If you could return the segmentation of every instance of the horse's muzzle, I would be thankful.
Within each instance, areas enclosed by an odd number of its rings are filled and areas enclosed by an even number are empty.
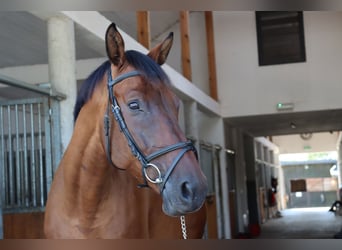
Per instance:
[[[200,209],[203,205],[207,194],[208,188],[207,182],[205,177],[203,175],[203,179],[195,180],[187,180],[177,181],[177,184],[173,183],[166,183],[165,188],[162,194],[163,204],[163,212],[170,216],[178,216],[194,212]]]

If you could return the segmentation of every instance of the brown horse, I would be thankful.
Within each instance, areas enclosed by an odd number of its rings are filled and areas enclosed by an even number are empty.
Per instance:
[[[207,183],[196,158],[196,151],[192,143],[187,140],[178,123],[178,114],[179,100],[171,90],[168,78],[160,66],[165,62],[172,44],[172,33],[161,43],[154,48],[146,55],[136,51],[125,51],[123,38],[116,28],[115,24],[111,24],[106,31],[106,47],[109,60],[92,73],[82,86],[78,96],[75,108],[75,123],[73,135],[56,172],[46,205],[44,230],[47,238],[181,238],[182,234],[180,218],[185,215],[186,234],[190,238],[202,238],[206,220],[204,203],[207,191]]]

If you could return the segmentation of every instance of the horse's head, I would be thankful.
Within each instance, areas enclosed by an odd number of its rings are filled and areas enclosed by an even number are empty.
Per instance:
[[[136,51],[125,51],[123,39],[113,23],[108,28],[106,34],[106,47],[108,56],[111,63],[111,70],[108,76],[109,101],[113,114],[112,121],[115,125],[110,134],[112,140],[108,142],[110,158],[114,165],[124,169],[157,192],[161,194],[163,201],[163,210],[167,215],[175,216],[196,211],[203,205],[207,192],[207,181],[198,163],[194,146],[187,140],[178,123],[179,100],[171,90],[168,78],[160,66],[165,62],[172,44],[172,33],[161,43],[154,48],[146,55]]]

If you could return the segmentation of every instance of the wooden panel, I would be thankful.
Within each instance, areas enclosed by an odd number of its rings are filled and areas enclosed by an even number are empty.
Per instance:
[[[150,27],[149,12],[147,11],[139,11],[136,13],[137,19],[137,34],[138,42],[142,44],[145,48],[150,49]]]
[[[4,239],[34,239],[45,238],[43,230],[44,218],[44,213],[40,212],[35,213],[27,213],[5,214],[3,215],[4,231]]]
[[[212,195],[208,196],[206,201],[207,217],[208,238],[209,239],[216,239],[218,238],[217,223],[217,219],[216,202],[215,195]]]
[[[209,83],[210,95],[214,100],[218,100],[217,87],[216,67],[215,50],[214,37],[214,33],[213,16],[212,11],[205,11],[206,34],[207,42],[208,63],[209,77]]]
[[[181,54],[182,70],[183,76],[189,80],[190,81],[192,81],[191,60],[190,52],[189,27],[189,12],[187,11],[181,11],[180,14],[180,20],[181,40]]]
[[[1,207],[0,210],[0,239],[3,239],[4,235],[3,234],[3,217]]]
[[[290,180],[291,190],[291,192],[306,192],[306,180],[304,179],[299,179],[297,180]]]

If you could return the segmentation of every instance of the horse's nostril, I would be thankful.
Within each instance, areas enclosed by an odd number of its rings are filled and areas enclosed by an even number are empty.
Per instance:
[[[181,191],[183,199],[189,201],[189,200],[191,201],[193,197],[193,191],[189,182],[184,182],[181,186]]]

